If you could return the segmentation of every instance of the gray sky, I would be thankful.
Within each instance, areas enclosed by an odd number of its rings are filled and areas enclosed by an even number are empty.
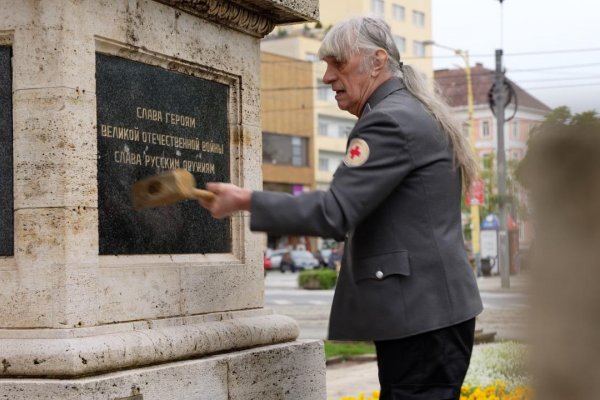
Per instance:
[[[552,108],[562,105],[568,105],[574,113],[594,109],[600,113],[600,0],[504,0],[502,13],[499,0],[432,0],[433,14],[433,40],[446,46],[468,50],[471,56],[471,65],[480,62],[490,69],[495,69],[494,51],[502,46],[505,55],[504,62],[508,77]],[[458,57],[453,57],[451,51],[434,48],[434,69],[464,67],[464,62]],[[516,53],[533,53],[537,52],[556,52],[549,54],[510,55]],[[556,51],[594,49],[594,51],[562,52]],[[503,35],[501,35],[501,17],[503,13]],[[518,71],[527,69],[536,71]],[[581,64],[596,64],[587,66]]]

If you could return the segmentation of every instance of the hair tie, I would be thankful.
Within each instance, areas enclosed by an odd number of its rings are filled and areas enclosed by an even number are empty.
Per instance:
[[[402,69],[404,64],[403,63],[402,61],[399,61],[399,68]]]

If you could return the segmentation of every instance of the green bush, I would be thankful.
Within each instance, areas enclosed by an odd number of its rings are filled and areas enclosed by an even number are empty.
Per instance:
[[[311,270],[306,270],[299,273],[298,279],[298,283],[301,288],[308,289],[330,289],[334,287],[336,283],[337,278],[337,274],[334,270],[328,269],[315,269]]]
[[[367,354],[375,354],[376,352],[374,344],[371,342],[348,342],[328,341],[324,341],[324,347],[326,359],[339,356],[346,358],[350,356],[362,355]]]

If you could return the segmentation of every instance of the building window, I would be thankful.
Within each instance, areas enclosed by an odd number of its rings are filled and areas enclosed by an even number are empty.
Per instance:
[[[515,120],[512,121],[512,136],[514,139],[518,139],[519,137],[519,121],[515,119]]]
[[[308,138],[268,133],[263,133],[263,163],[299,166],[308,166],[308,154],[307,150],[308,144]]]
[[[482,133],[482,137],[486,138],[490,136],[491,134],[490,130],[490,126],[489,121],[482,121],[481,129]]]
[[[400,21],[404,21],[405,17],[405,8],[402,6],[397,4],[393,4],[392,8],[393,18],[396,20]]]
[[[305,61],[312,62],[320,61],[319,60],[319,58],[317,54],[316,53],[306,52],[305,55]]]
[[[327,158],[323,158],[319,157],[319,170],[322,171],[329,171],[329,159]]]
[[[404,37],[396,35],[394,35],[394,40],[399,52],[400,53],[404,53],[406,50],[406,40]]]
[[[462,130],[463,136],[465,136],[468,140],[470,137],[470,132],[469,128],[470,126],[469,122],[463,122],[462,126]]]
[[[327,122],[323,120],[319,120],[318,127],[318,131],[319,135],[323,136],[327,136],[328,130],[328,124]]]
[[[333,93],[329,86],[321,86],[319,87],[318,88],[318,99],[324,101],[328,101],[330,96],[330,93]]]
[[[356,121],[349,119],[318,116],[318,135],[335,138],[346,138],[353,128]]]
[[[413,24],[417,26],[424,27],[425,25],[425,14],[422,12],[417,11],[413,11]]]
[[[292,147],[292,165],[297,166],[303,166],[307,164],[304,159],[306,158],[306,147],[305,143],[306,139],[298,137],[292,137],[291,141]]]
[[[417,57],[424,57],[425,55],[425,46],[423,42],[415,41],[413,43],[413,55]]]
[[[384,15],[384,0],[372,0],[371,3],[371,8],[374,15],[380,17]]]
[[[344,153],[340,153],[325,151],[319,151],[319,170],[325,172],[331,172],[331,173],[335,172],[338,167],[343,161],[345,155]]]

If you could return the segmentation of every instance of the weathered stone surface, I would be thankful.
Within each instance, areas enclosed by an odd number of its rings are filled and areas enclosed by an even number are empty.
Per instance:
[[[301,400],[325,400],[325,381],[324,358],[321,343],[316,341],[297,341],[292,343],[269,346],[194,360],[175,362],[158,366],[141,368],[106,374],[98,377],[75,379],[15,379],[7,378],[0,380],[0,396],[13,400],[28,400],[32,399],[45,400],[89,400],[118,399],[136,394],[142,395],[144,400],[176,399],[181,400],[248,400],[252,399]]]
[[[4,327],[68,327],[134,320],[138,318],[161,318],[193,313],[217,312],[230,309],[262,307],[262,263],[258,238],[249,232],[247,221],[242,214],[231,219],[229,250],[225,249],[214,255],[196,253],[190,256],[176,255],[165,251],[166,255],[98,256],[98,196],[96,86],[95,69],[97,52],[129,59],[157,67],[169,74],[187,74],[228,86],[227,112],[231,182],[260,188],[260,149],[248,144],[242,135],[251,125],[255,143],[260,143],[258,100],[259,78],[258,43],[256,39],[153,1],[92,1],[80,3],[43,1],[32,4],[18,1],[3,0],[1,5],[14,14],[14,18],[2,20],[1,30],[12,31],[1,40],[13,46],[14,127],[16,235],[14,260],[2,263],[22,273],[10,277],[19,280],[5,284],[20,304],[16,306],[14,300],[0,307],[6,313],[0,323]],[[89,279],[74,278],[81,268],[86,269]],[[86,302],[69,298],[75,293],[86,296]],[[54,271],[60,271],[64,285],[58,281]],[[203,238],[209,243],[214,237]]]
[[[318,18],[318,9],[313,1],[290,1],[286,0],[278,1],[252,0],[244,2],[235,2],[224,0],[201,0],[193,2],[178,0],[158,0],[189,13],[205,18],[257,37],[262,37],[271,32],[276,24],[286,24],[302,22],[309,20],[315,22]]]
[[[96,207],[97,201],[96,169],[95,164],[97,156],[96,141],[89,134],[95,126],[95,99],[92,93],[75,89],[58,87],[60,88],[45,88],[16,91],[13,97],[14,107],[14,147],[15,209],[54,207]]]
[[[203,321],[199,323],[157,327],[152,329],[136,329],[132,331],[65,339],[31,339],[15,338],[0,339],[0,354],[6,367],[0,370],[0,377],[18,376],[65,377],[73,377],[148,365],[264,345],[293,341],[298,335],[298,327],[295,321],[288,317],[277,315],[258,315],[245,317],[225,319],[221,321]]]
[[[285,399],[304,400],[325,400],[325,364],[322,343],[315,341],[308,341],[302,346],[279,346],[260,358],[250,352],[243,353],[230,361],[228,379],[230,390],[228,400],[243,400],[250,399],[273,400]]]
[[[208,242],[208,250],[196,248],[183,255],[170,248],[151,255],[139,251],[102,253],[99,235],[99,201],[106,187],[97,183],[103,170],[98,168],[98,133],[103,121],[97,113],[103,82],[96,69],[97,54],[143,63],[168,75],[180,74],[226,87],[226,102],[218,104],[226,122],[218,134],[229,137],[228,162],[222,179],[250,188],[260,188],[259,39],[246,33],[252,23],[243,29],[231,29],[232,15],[204,19],[154,0],[0,0],[0,45],[12,47],[12,63],[14,215],[14,256],[0,258],[0,376],[0,397],[15,399],[111,399],[130,396],[139,388],[145,399],[247,398],[266,391],[253,384],[252,372],[239,365],[240,375],[233,376],[232,359],[242,357],[283,381],[281,371],[292,374],[276,388],[282,399],[318,399],[322,356],[319,344],[293,343],[299,332],[295,322],[263,310],[263,267],[259,235],[250,234],[247,213],[234,216],[216,238],[224,248]],[[295,18],[317,13],[317,0],[238,1],[232,2],[254,12],[271,5],[277,15]],[[216,353],[225,354],[196,361],[173,362]],[[287,341],[281,347],[237,351]],[[195,90],[187,85],[192,95],[181,102],[194,102]],[[158,89],[154,97],[168,95],[168,89]],[[165,230],[178,218],[163,220]],[[124,368],[130,371],[97,375]],[[52,379],[22,379],[26,377],[56,377]],[[112,108],[128,106],[126,100]],[[159,363],[170,363],[160,367],[147,367]],[[63,378],[96,375],[82,379]],[[227,4],[208,0],[206,4]],[[190,234],[189,241],[201,240]]]

